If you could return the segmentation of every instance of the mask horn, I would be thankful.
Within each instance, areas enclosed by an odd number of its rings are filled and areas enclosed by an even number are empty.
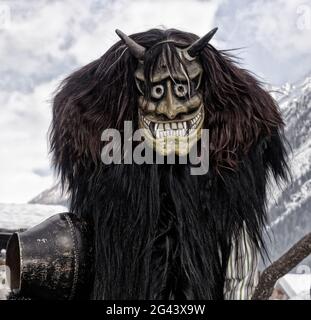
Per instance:
[[[117,33],[117,34],[123,41],[127,46],[134,57],[140,60],[143,60],[145,53],[146,49],[142,46],[137,43],[136,42],[121,31],[118,29],[117,28],[115,32]]]
[[[213,37],[217,31],[218,29],[219,28],[214,28],[201,38],[197,40],[186,50],[188,55],[192,58],[194,58],[200,54],[200,53],[208,43]]]

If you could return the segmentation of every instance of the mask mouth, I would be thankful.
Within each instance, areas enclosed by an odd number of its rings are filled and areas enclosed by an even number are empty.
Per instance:
[[[186,137],[191,135],[197,132],[202,126],[204,118],[204,110],[201,106],[198,111],[194,114],[192,118],[185,120],[179,120],[173,121],[175,120],[165,121],[153,121],[149,119],[140,112],[141,125],[150,132],[154,139],[159,139],[167,137]]]

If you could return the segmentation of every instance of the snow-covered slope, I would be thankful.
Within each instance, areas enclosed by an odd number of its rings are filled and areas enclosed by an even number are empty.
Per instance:
[[[290,164],[292,175],[292,180],[280,190],[273,186],[269,203],[269,214],[271,222],[270,224],[273,234],[273,238],[271,254],[273,259],[277,258],[302,237],[311,231],[311,130],[311,75],[297,83],[291,85],[287,84],[279,89],[276,97],[278,101],[284,117],[285,125],[285,134],[291,148],[289,152],[290,158]]]
[[[67,194],[61,192],[61,188],[59,183],[54,186],[42,192],[34,198],[28,202],[31,204],[36,204],[55,205],[62,205],[67,207],[69,202]]]
[[[0,203],[0,229],[6,229],[11,230],[28,228],[36,225],[53,215],[57,213],[66,212],[68,211],[66,207],[58,205],[58,206],[47,205],[37,204],[6,204]]]

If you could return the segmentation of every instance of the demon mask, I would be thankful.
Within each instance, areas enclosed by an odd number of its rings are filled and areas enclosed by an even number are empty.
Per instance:
[[[144,130],[144,135],[148,144],[158,152],[164,155],[168,155],[174,153],[178,155],[184,155],[188,154],[192,147],[200,138],[204,120],[204,111],[202,95],[200,88],[203,70],[199,60],[198,56],[216,32],[218,28],[215,28],[202,38],[199,39],[189,46],[170,39],[156,44],[148,50],[137,43],[119,30],[115,30],[127,46],[134,57],[138,59],[138,66],[135,72],[135,79],[137,88],[139,92],[138,107],[139,127]],[[165,43],[174,45],[174,49],[176,58],[171,61],[170,56],[163,51],[159,56],[150,73],[146,71],[144,61],[145,55],[151,52],[159,45]],[[171,46],[167,45],[167,50],[171,50]]]

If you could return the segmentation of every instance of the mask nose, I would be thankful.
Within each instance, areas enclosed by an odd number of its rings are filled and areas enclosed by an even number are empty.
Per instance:
[[[165,115],[168,119],[172,120],[176,118],[178,114],[182,113],[184,108],[176,98],[174,95],[172,86],[171,81],[167,81],[167,86],[166,95],[163,99],[159,104],[156,111],[158,113],[156,114]]]

